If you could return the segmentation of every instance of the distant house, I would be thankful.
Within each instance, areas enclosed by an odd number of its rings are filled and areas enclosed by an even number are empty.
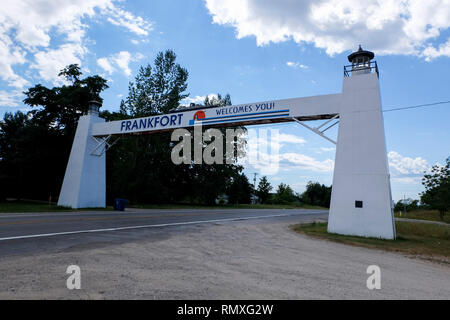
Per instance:
[[[218,205],[228,204],[229,203],[229,199],[228,195],[224,194],[219,195],[216,199],[215,202]]]

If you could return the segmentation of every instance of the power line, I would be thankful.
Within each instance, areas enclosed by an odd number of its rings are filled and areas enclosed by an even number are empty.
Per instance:
[[[425,104],[413,106],[403,107],[399,108],[395,108],[384,110],[382,111],[384,112],[388,112],[404,110],[419,108],[425,107],[434,106],[445,104],[450,104],[450,101],[441,101],[443,102],[439,102],[433,103]]]
[[[412,106],[402,107],[383,110],[381,111],[385,113],[389,112],[406,110],[413,109],[428,107],[441,105],[446,104],[450,104],[450,100],[448,101],[436,102],[434,103],[424,104]],[[285,122],[283,123],[267,124],[259,125],[259,127],[268,126],[268,127],[281,126],[285,126],[293,124],[290,122]]]

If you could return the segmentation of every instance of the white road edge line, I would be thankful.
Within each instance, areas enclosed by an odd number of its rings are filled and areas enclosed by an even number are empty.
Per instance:
[[[243,221],[245,220],[260,219],[291,216],[298,215],[305,215],[303,214],[296,214],[292,213],[290,214],[283,214],[262,216],[250,217],[230,218],[226,219],[204,220],[185,222],[170,223],[136,226],[120,227],[114,228],[98,229],[84,230],[64,232],[43,234],[28,235],[11,237],[0,238],[0,241],[14,240],[23,239],[38,238],[65,235],[69,235],[87,233],[93,233],[106,232],[127,230],[147,228],[153,228],[173,226],[189,225],[202,224],[222,222]]]
[[[227,213],[234,214],[233,210],[238,210],[236,209],[191,209],[185,210],[149,209],[149,212],[135,211],[126,211],[122,212],[118,211],[97,211],[75,212],[64,211],[64,212],[41,212],[33,214],[23,213],[0,213],[0,219],[18,218],[29,217],[37,218],[46,217],[80,217],[86,215],[92,215],[94,214],[100,216],[105,215],[132,214],[174,213],[185,213],[198,212],[202,213],[206,212],[210,212]],[[309,209],[278,209],[281,210],[309,210],[305,213],[318,213],[322,211],[328,212],[327,210]],[[272,209],[242,209],[245,210],[260,210],[273,211]]]

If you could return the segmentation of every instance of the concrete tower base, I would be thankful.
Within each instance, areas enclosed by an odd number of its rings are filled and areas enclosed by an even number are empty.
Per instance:
[[[332,233],[389,239],[395,239],[395,227],[392,206],[392,201],[389,170],[387,156],[378,77],[376,73],[354,75],[344,79],[336,155],[330,211],[328,226],[328,232]]]
[[[105,122],[105,120],[95,115],[80,116],[71,152],[58,202],[58,205],[74,208],[97,208],[106,206],[106,159],[105,152],[101,155],[92,155],[91,153],[99,143],[92,137],[92,128],[94,123]]]

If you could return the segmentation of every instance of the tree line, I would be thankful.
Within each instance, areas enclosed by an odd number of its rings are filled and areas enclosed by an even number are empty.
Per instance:
[[[440,219],[444,221],[444,217],[450,210],[450,156],[446,161],[445,165],[436,165],[431,168],[430,172],[425,174],[422,181],[425,191],[420,194],[420,201],[411,199],[411,198],[400,200],[395,204],[394,211],[397,212],[412,212],[420,209],[431,210],[435,210],[439,212]]]
[[[311,205],[330,208],[331,194],[332,186],[328,187],[317,182],[308,182],[306,186],[306,190],[301,194],[294,192],[289,185],[282,183],[279,184],[275,193],[271,193],[273,188],[265,176],[260,179],[256,193],[259,202],[263,204],[292,204],[294,203]]]
[[[0,124],[0,201],[8,198],[56,201],[61,187],[79,117],[87,113],[89,102],[93,100],[102,101],[100,94],[108,88],[107,80],[97,75],[84,77],[78,65],[69,65],[58,74],[65,84],[51,88],[38,84],[24,92],[25,96],[24,103],[32,109],[28,112],[6,113]],[[183,202],[212,205],[220,195],[226,195],[229,203],[250,203],[255,192],[261,203],[287,203],[300,202],[313,205],[328,206],[331,188],[312,183],[308,184],[307,191],[301,195],[294,193],[288,185],[280,184],[275,194],[271,193],[272,188],[264,176],[255,191],[243,172],[243,167],[237,164],[203,165],[186,164],[174,165],[170,158],[171,133],[156,133],[148,135],[124,136],[106,153],[107,202],[111,203],[115,197],[127,198],[131,203],[166,203]],[[157,54],[153,64],[142,66],[134,79],[129,84],[127,97],[121,101],[119,112],[101,111],[99,115],[107,121],[121,120],[165,114],[179,107],[182,100],[188,97],[187,89],[189,72],[177,63],[175,52],[168,50]],[[213,98],[206,98],[204,105],[209,106],[224,106],[232,104],[230,95],[219,95]]]
[[[62,183],[79,117],[87,112],[89,101],[95,100],[102,101],[100,94],[108,88],[107,81],[99,75],[84,77],[78,65],[69,65],[59,73],[64,85],[49,88],[38,84],[24,92],[25,96],[24,103],[32,109],[28,112],[6,113],[0,123],[0,201],[9,198],[42,200],[57,199]],[[290,186],[281,183],[274,192],[266,177],[262,177],[255,191],[243,172],[243,167],[236,164],[210,165],[174,165],[170,159],[170,133],[157,133],[148,135],[122,137],[116,145],[107,152],[107,200],[110,204],[115,197],[127,198],[132,203],[162,203],[185,202],[200,204],[214,204],[220,195],[226,195],[229,203],[251,203],[253,193],[258,197],[258,203],[277,204],[298,203],[329,207],[332,188],[310,181],[302,194],[295,193]],[[109,121],[164,114],[179,107],[181,101],[188,96],[187,89],[188,71],[177,63],[175,52],[168,50],[157,55],[153,64],[141,67],[135,79],[129,84],[127,97],[121,101],[119,112],[102,111],[99,115]],[[424,174],[423,183],[425,189],[419,200],[397,203],[395,210],[423,208],[438,210],[442,219],[450,209],[450,157],[444,166],[434,166],[429,174]],[[230,95],[219,95],[215,98],[206,98],[204,105],[209,106],[224,106],[232,104]]]

